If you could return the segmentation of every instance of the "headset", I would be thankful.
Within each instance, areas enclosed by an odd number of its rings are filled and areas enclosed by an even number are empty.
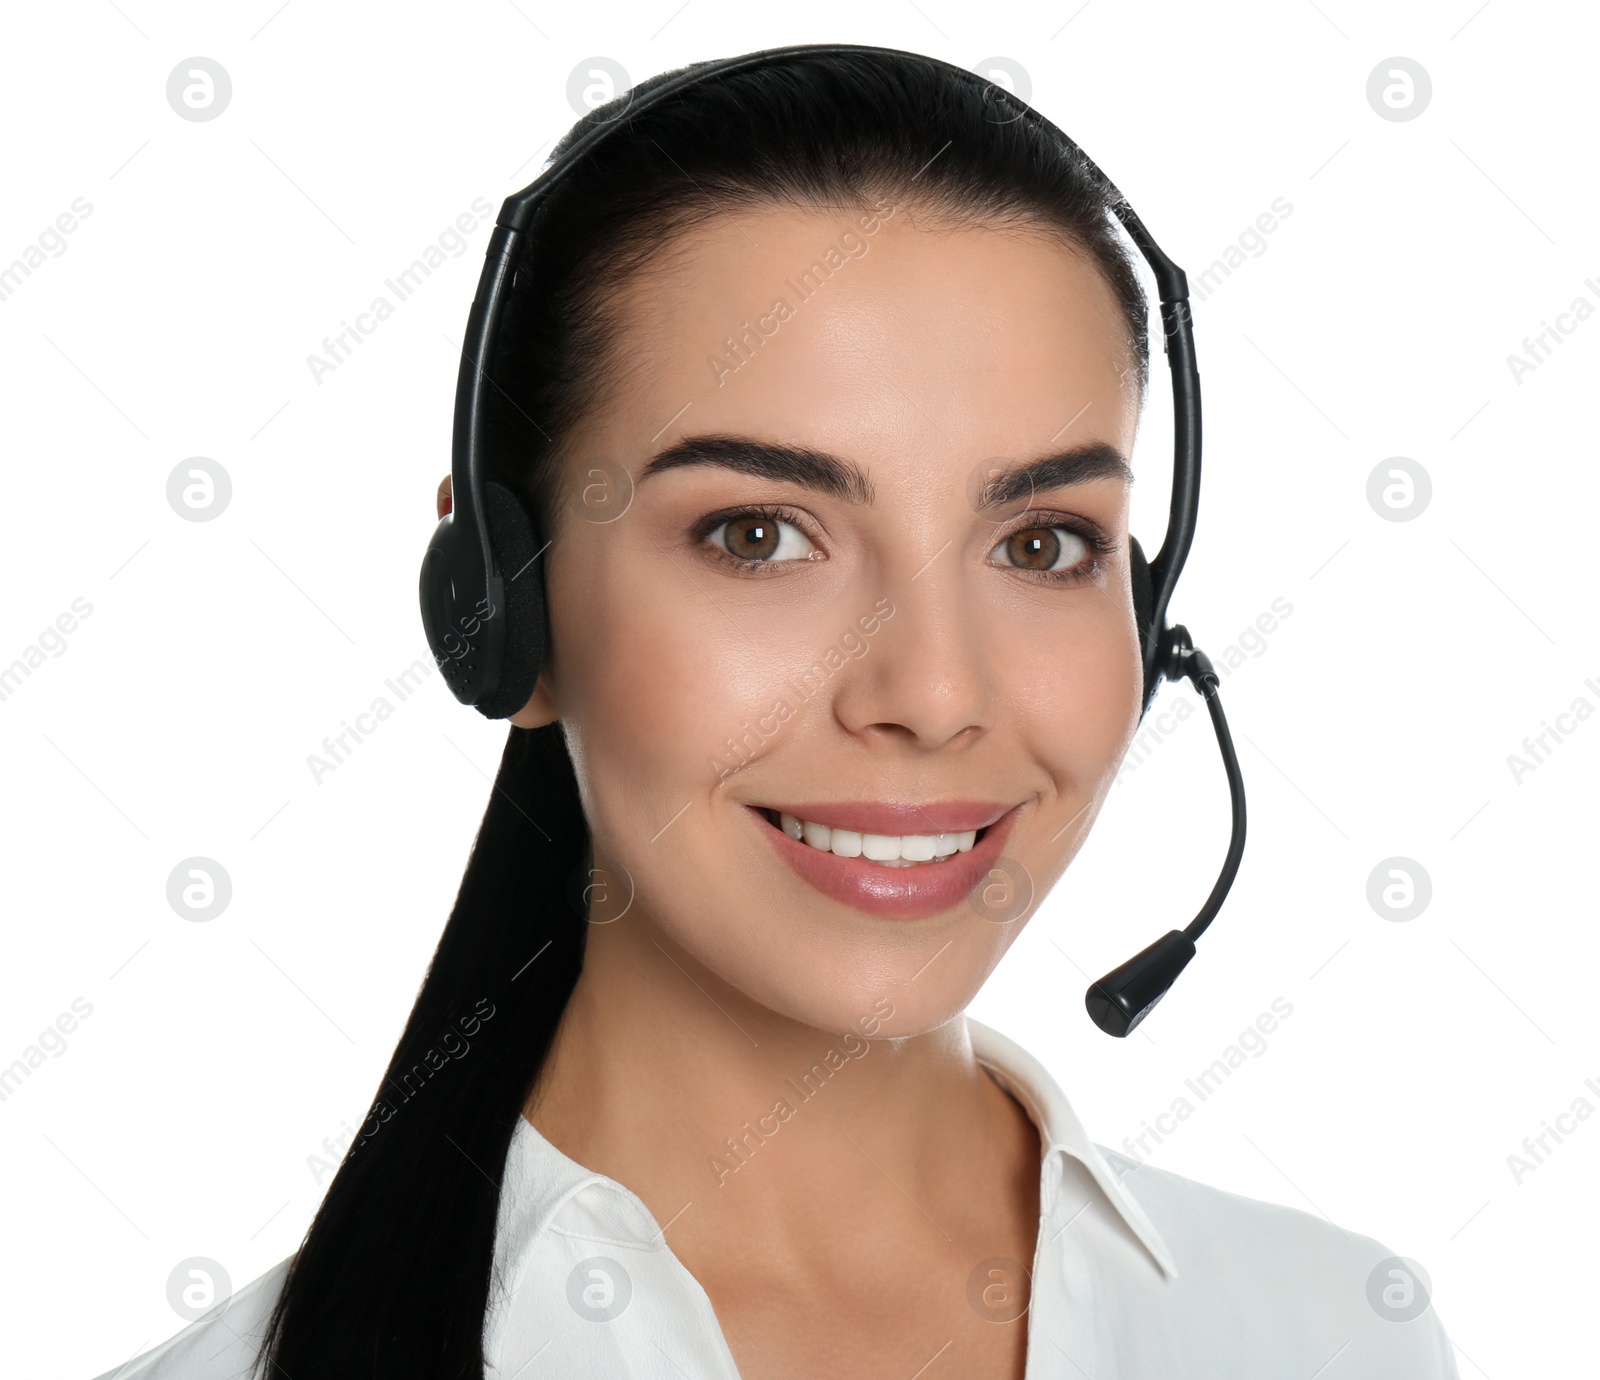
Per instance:
[[[1227,775],[1233,829],[1225,861],[1209,896],[1192,922],[1167,934],[1087,988],[1084,1004],[1093,1022],[1109,1035],[1123,1038],[1145,1019],[1195,954],[1194,942],[1217,915],[1237,873],[1245,840],[1245,798],[1240,770],[1218,693],[1218,673],[1181,624],[1168,626],[1165,612],[1194,537],[1200,482],[1200,394],[1186,276],[1158,247],[1125,198],[1075,144],[1038,111],[976,73],[925,55],[890,48],[847,44],[811,44],[768,49],[691,68],[636,97],[618,118],[588,130],[530,185],[506,198],[496,219],[463,341],[452,436],[452,509],[439,521],[422,562],[419,587],[422,621],[435,660],[455,697],[493,719],[517,713],[532,695],[548,641],[542,570],[522,580],[543,550],[521,500],[500,483],[487,480],[486,394],[494,386],[479,362],[491,360],[519,244],[551,189],[596,146],[648,110],[700,82],[812,56],[879,56],[935,63],[1012,105],[1047,135],[1077,152],[1113,193],[1113,210],[1156,276],[1173,395],[1175,454],[1167,532],[1154,560],[1147,561],[1138,540],[1130,537],[1131,584],[1143,659],[1142,714],[1147,712],[1161,681],[1187,679],[1206,701]]]

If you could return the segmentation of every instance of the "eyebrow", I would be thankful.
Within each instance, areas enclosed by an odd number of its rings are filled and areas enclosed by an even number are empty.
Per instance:
[[[758,477],[794,483],[858,505],[872,505],[876,492],[864,470],[855,462],[820,451],[725,434],[688,437],[659,452],[642,468],[638,483],[662,471],[689,466],[715,466]],[[1108,478],[1132,484],[1132,470],[1120,450],[1106,442],[1090,442],[1006,468],[997,462],[983,489],[979,509],[998,508],[1033,493]]]

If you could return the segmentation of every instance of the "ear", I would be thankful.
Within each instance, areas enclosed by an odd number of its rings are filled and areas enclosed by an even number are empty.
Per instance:
[[[522,728],[535,728],[542,727],[558,719],[560,713],[549,691],[546,674],[541,670],[532,696],[523,708],[508,718],[509,723]]]

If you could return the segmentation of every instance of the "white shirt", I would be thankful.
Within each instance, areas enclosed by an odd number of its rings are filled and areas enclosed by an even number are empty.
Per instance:
[[[982,1066],[1027,1110],[1041,1137],[1040,1218],[1028,1318],[1026,1380],[1460,1380],[1437,1311],[1387,1247],[1312,1215],[1215,1189],[1095,1145],[1046,1068],[1012,1040],[968,1017],[972,1046]],[[500,1203],[485,1341],[489,1380],[613,1380],[737,1380],[738,1372],[708,1297],[667,1245],[661,1227],[636,1193],[562,1155],[524,1116],[512,1136]],[[288,1264],[287,1259],[236,1293],[224,1313],[198,1322],[102,1380],[244,1380]],[[925,1380],[940,1380],[936,1362]]]

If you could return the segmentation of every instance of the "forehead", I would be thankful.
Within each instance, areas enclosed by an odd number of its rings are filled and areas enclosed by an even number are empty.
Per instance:
[[[1104,439],[1130,454],[1139,403],[1122,316],[1109,284],[1085,253],[1040,230],[950,224],[885,201],[888,214],[854,207],[733,209],[678,237],[659,260],[629,282],[618,310],[617,349],[627,380],[598,422],[612,452],[641,459],[683,432],[771,435],[882,463],[941,455],[956,464],[1037,452],[1044,446]]]

